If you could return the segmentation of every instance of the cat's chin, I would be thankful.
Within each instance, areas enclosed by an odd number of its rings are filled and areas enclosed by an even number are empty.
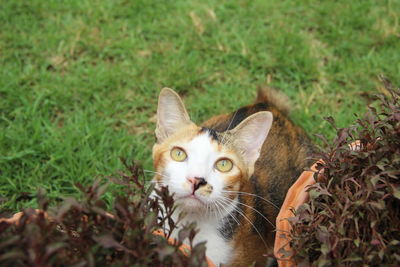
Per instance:
[[[181,197],[176,199],[175,202],[181,209],[186,211],[187,212],[198,212],[199,210],[199,208],[205,208],[205,204],[202,200],[197,197],[192,195],[188,195],[188,196]]]

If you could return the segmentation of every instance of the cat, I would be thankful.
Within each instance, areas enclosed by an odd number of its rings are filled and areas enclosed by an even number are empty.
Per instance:
[[[152,152],[155,171],[153,182],[160,186],[167,186],[174,197],[177,208],[176,220],[181,212],[186,214],[182,223],[195,221],[199,230],[194,242],[206,241],[206,254],[216,265],[227,264],[234,266],[248,266],[252,264],[265,266],[267,261],[266,255],[272,255],[275,232],[275,219],[289,187],[309,164],[307,160],[314,148],[303,130],[292,123],[288,116],[287,104],[278,98],[279,94],[272,90],[259,90],[255,104],[243,107],[232,113],[212,117],[199,126],[192,122],[179,95],[170,89],[165,88],[160,92],[157,111],[156,140]]]

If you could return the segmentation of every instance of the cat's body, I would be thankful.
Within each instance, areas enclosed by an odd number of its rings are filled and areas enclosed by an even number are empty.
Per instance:
[[[261,90],[255,104],[242,108],[230,114],[213,117],[199,126],[191,122],[179,97],[173,91],[166,89],[160,95],[158,114],[158,123],[156,133],[159,142],[153,147],[153,156],[155,168],[160,175],[156,175],[155,181],[162,185],[167,185],[175,195],[179,210],[188,213],[184,220],[188,222],[195,221],[200,231],[195,240],[196,242],[207,241],[207,256],[217,265],[223,263],[238,266],[247,266],[255,262],[265,266],[266,254],[272,254],[275,231],[275,219],[287,191],[290,186],[308,164],[306,159],[310,154],[312,147],[306,135],[288,119],[284,109]]]

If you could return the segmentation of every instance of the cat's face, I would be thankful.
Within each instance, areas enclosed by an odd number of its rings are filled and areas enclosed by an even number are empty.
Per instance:
[[[230,201],[236,197],[242,182],[252,174],[255,162],[272,123],[272,115],[268,112],[260,112],[249,117],[232,130],[221,133],[216,132],[210,129],[200,127],[191,122],[182,102],[177,94],[169,89],[163,89],[160,94],[157,115],[157,127],[156,131],[157,141],[153,148],[153,155],[154,165],[157,172],[154,181],[161,185],[167,186],[174,195],[176,202],[184,211],[194,213],[203,213],[210,210],[217,210],[222,213]]]
[[[174,194],[177,203],[186,208],[193,209],[203,208],[217,201],[223,202],[224,197],[230,197],[227,191],[239,191],[241,180],[248,176],[247,169],[242,160],[230,146],[222,144],[223,135],[213,133],[206,129],[203,129],[194,125],[190,125],[179,130],[172,136],[168,138],[161,144],[154,145],[154,155],[155,165],[157,172],[163,174],[156,176],[157,180],[160,184],[168,186],[170,191]]]

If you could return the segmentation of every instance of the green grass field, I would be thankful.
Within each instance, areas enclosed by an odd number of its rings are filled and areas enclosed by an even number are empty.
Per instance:
[[[33,205],[36,200],[16,201],[21,192],[35,193],[38,187],[44,187],[52,198],[77,193],[74,183],[90,184],[97,176],[113,174],[122,167],[119,157],[140,160],[146,169],[152,169],[151,150],[153,142],[154,119],[158,93],[162,87],[171,87],[183,96],[193,120],[199,122],[214,114],[230,111],[252,101],[258,87],[268,85],[279,89],[289,96],[293,104],[292,118],[310,134],[321,133],[332,137],[335,133],[322,118],[331,114],[342,128],[353,122],[356,114],[363,114],[373,94],[383,89],[376,76],[383,74],[395,84],[400,85],[400,1],[391,0],[317,1],[304,0],[268,1],[264,0],[250,1],[124,0],[70,1],[44,0],[16,1],[0,0],[0,210],[10,209],[14,210]]]

